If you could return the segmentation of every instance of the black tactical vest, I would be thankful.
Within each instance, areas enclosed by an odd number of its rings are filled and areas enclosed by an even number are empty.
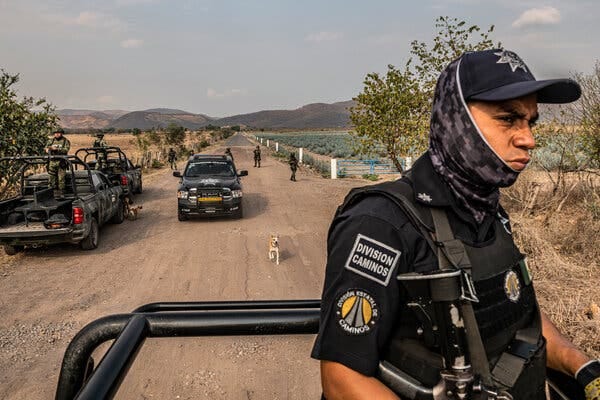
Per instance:
[[[473,303],[476,319],[495,383],[500,387],[508,390],[515,399],[545,399],[544,390],[546,357],[544,340],[541,334],[541,322],[536,298],[524,257],[515,245],[506,220],[499,217],[495,221],[492,238],[483,243],[463,243],[471,263],[474,284],[479,302]],[[384,359],[417,380],[424,386],[431,388],[440,381],[440,371],[443,367],[443,360],[439,348],[439,339],[436,335],[437,327],[428,284],[412,282],[403,285],[401,297],[407,301],[401,305],[397,322],[393,335],[384,352]],[[354,189],[350,192],[338,210],[338,214],[365,197],[373,195],[385,196],[396,203],[401,208],[418,231],[434,233],[432,218],[429,208],[415,201],[412,187],[402,180]]]

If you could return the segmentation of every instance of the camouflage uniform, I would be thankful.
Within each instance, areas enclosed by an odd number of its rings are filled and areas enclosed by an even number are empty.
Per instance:
[[[295,177],[298,166],[298,161],[295,156],[294,153],[291,153],[290,156],[288,163],[289,163],[291,171],[292,172],[290,180],[295,181],[296,181],[296,177]]]
[[[99,151],[97,154],[97,160],[96,169],[103,169],[106,165],[106,153],[103,151]],[[103,135],[97,135],[96,139],[94,140],[93,147],[96,148],[103,148],[108,147],[108,143],[104,140]]]
[[[226,148],[225,153],[226,156],[230,157],[233,162],[234,159],[230,148]]]
[[[177,156],[176,158],[176,153],[173,148],[170,148],[168,154],[168,160],[171,169],[177,169],[176,163],[175,163]]]
[[[65,191],[65,183],[66,165],[63,160],[51,159],[48,164],[49,183],[49,187],[59,191]],[[70,149],[70,143],[68,139],[63,136],[60,139],[52,138],[47,141],[46,146],[50,155],[67,155]]]
[[[254,156],[254,167],[256,167],[260,168],[261,155],[261,151],[259,146],[257,145],[255,149],[253,150]]]

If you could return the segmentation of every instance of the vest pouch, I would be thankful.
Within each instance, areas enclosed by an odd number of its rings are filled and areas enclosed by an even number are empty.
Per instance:
[[[542,337],[539,342],[539,346],[538,348],[525,366],[522,372],[512,388],[508,390],[510,394],[512,394],[514,399],[542,400],[546,399],[545,391],[546,369],[546,340]]]
[[[394,366],[412,377],[426,387],[432,388],[441,380],[440,372],[443,368],[443,359],[440,354],[433,352],[426,348],[420,340],[404,338],[396,338],[392,340],[387,349],[385,359]]]

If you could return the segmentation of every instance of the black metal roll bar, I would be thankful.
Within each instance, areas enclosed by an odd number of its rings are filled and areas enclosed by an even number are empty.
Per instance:
[[[153,303],[141,306],[129,314],[120,314],[104,317],[92,322],[83,328],[73,339],[65,351],[56,392],[56,400],[72,400],[109,399],[113,397],[147,337],[184,337],[250,335],[316,334],[318,330],[320,304],[320,300],[282,300],[278,301],[189,302]],[[114,339],[114,341],[96,368],[93,369],[92,353],[100,344]]]

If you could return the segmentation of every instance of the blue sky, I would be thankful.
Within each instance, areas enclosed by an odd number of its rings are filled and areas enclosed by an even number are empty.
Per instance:
[[[538,78],[562,77],[573,71],[590,72],[595,61],[600,59],[600,25],[597,21],[600,11],[600,0],[547,1],[527,0],[431,0],[411,1],[375,0],[371,1],[341,0],[326,1],[248,0],[112,0],[96,1],[50,0],[0,0],[0,69],[21,75],[20,94],[46,98],[59,108],[76,108],[137,110],[158,107],[176,108],[218,117],[269,109],[293,109],[312,102],[331,102],[349,100],[361,90],[364,77],[368,72],[384,72],[388,64],[401,65],[409,58],[409,43],[414,39],[430,42],[435,32],[434,21],[437,16],[446,15],[485,27],[495,25],[494,39],[520,55]]]

